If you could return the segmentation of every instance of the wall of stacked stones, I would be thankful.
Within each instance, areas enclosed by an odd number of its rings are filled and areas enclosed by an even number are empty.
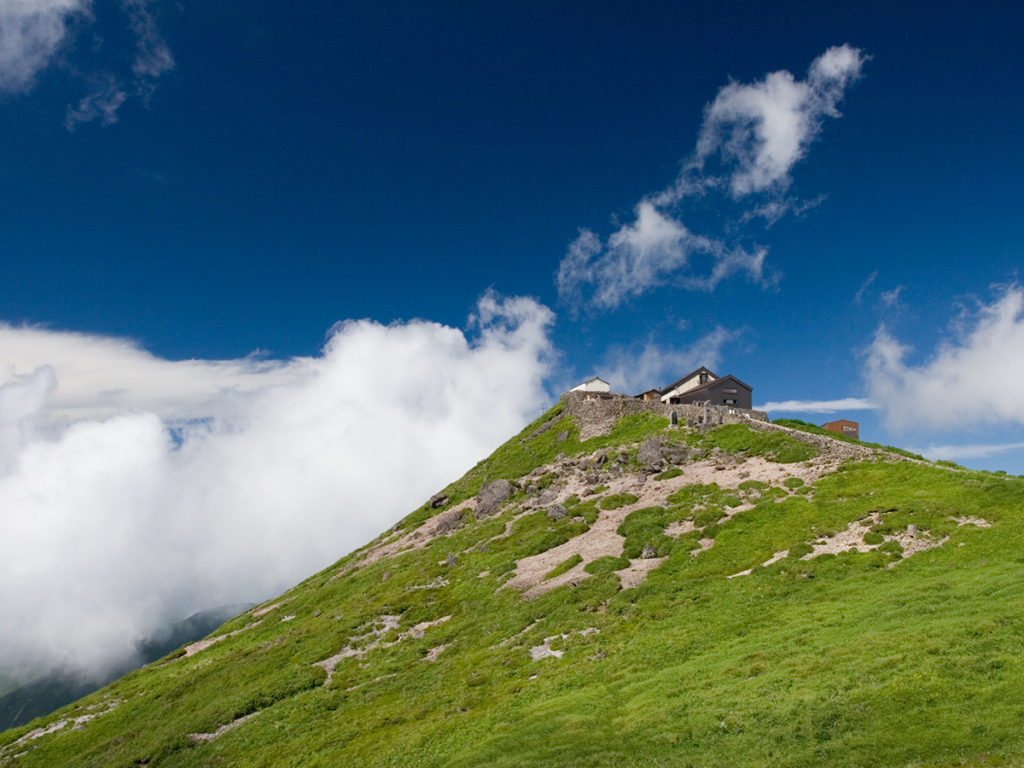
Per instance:
[[[708,427],[734,423],[747,423],[751,421],[768,421],[766,412],[721,406],[706,406],[694,404],[670,405],[655,401],[647,401],[623,395],[586,392],[567,392],[562,395],[565,413],[573,415],[580,429],[580,439],[587,439],[594,436],[608,433],[617,420],[625,416],[648,412],[671,419],[674,412],[678,424],[682,426]]]

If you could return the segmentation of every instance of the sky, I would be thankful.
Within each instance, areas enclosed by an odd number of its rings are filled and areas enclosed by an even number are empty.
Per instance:
[[[239,4],[161,0],[0,0],[0,521],[0,619],[19,629],[0,638],[0,666],[102,668],[163,621],[218,604],[261,599],[317,570],[377,534],[460,474],[578,382],[597,374],[626,394],[664,386],[702,364],[747,382],[772,418],[859,420],[862,438],[985,469],[1024,473],[1024,299],[1019,181],[1024,158],[1023,11],[1008,4],[677,2]],[[73,652],[66,639],[67,617],[78,628]]]

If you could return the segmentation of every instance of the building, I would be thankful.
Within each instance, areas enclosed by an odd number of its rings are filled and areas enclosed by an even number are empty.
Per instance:
[[[671,405],[682,404],[706,404],[746,409],[752,409],[752,388],[734,376],[729,375],[719,378],[712,375],[704,382],[686,389],[679,393],[661,397],[663,401]]]
[[[715,374],[703,366],[681,378],[661,391],[660,399],[665,403],[669,403],[673,397],[676,397],[690,390],[708,383],[718,378]]]
[[[610,392],[611,388],[609,383],[598,377],[594,377],[572,388],[570,391],[608,392]]]
[[[845,419],[840,419],[821,425],[823,429],[859,440],[859,423],[854,421]]]

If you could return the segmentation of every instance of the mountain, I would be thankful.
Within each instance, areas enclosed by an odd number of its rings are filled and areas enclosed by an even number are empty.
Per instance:
[[[215,632],[47,717],[0,735],[0,765],[7,766],[619,766],[992,766],[1024,764],[1024,479],[925,461],[908,453],[831,436],[802,423],[773,424],[739,416],[720,426],[714,412],[679,419],[680,427],[657,414],[578,398],[564,400],[382,536],[276,598],[229,621]]]
[[[140,666],[158,659],[188,642],[201,638],[241,611],[248,609],[252,604],[238,604],[198,612],[181,621],[170,624],[162,631],[139,644],[135,658],[126,660],[119,666],[98,677],[86,677],[74,672],[52,672],[22,684],[13,681],[4,687],[0,681],[0,730],[23,724],[87,695]]]

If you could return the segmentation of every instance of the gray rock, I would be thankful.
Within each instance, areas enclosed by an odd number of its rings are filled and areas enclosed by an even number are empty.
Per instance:
[[[479,519],[493,514],[513,492],[513,485],[507,479],[500,479],[483,484],[477,498],[477,505],[475,517]]]
[[[553,520],[557,520],[565,518],[567,515],[567,510],[562,504],[556,504],[547,511],[547,517]]]
[[[662,453],[664,458],[673,464],[682,464],[688,460],[690,453],[687,448],[680,446],[669,446],[663,448]]]
[[[450,555],[446,560],[446,567],[453,567],[457,565],[458,559],[456,555]]]
[[[456,510],[447,513],[441,516],[438,521],[436,529],[437,534],[445,534],[455,529],[460,526],[463,520],[463,512]]]
[[[909,536],[914,537],[918,535],[919,531],[918,527],[912,524],[908,525],[907,532]]]
[[[648,559],[656,558],[658,555],[657,551],[654,547],[649,544],[645,544],[642,550],[641,554],[641,558]]]
[[[660,438],[651,438],[644,441],[639,448],[637,459],[640,464],[650,468],[660,468],[662,461],[662,442]]]
[[[617,457],[616,461],[621,464],[627,464],[630,460],[630,456],[628,452],[620,452]]]
[[[600,468],[606,463],[607,459],[607,454],[602,452],[594,458],[592,466],[595,468]]]
[[[429,501],[429,506],[432,508],[437,508],[444,505],[448,499],[447,495],[443,493],[439,493],[432,496]]]
[[[568,431],[563,430],[558,432],[556,438],[556,442],[562,442],[568,439],[569,435]]]

